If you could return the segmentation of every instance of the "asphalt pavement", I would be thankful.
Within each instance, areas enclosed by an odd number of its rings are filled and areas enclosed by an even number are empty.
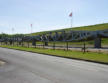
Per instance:
[[[3,48],[0,48],[0,59],[1,59],[7,62],[5,63],[7,64],[0,66],[0,83],[108,83],[108,65],[104,65],[95,63],[88,62],[75,60],[63,58],[51,56],[41,54],[33,53],[22,51],[15,50]]]

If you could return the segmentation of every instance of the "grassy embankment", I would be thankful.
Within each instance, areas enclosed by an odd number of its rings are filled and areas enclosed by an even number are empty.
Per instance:
[[[55,30],[50,31],[46,31],[34,33],[32,33],[32,35],[39,35],[46,34],[50,32],[54,32],[64,30],[64,31],[68,31],[73,30],[78,31],[85,30],[83,31],[87,30],[85,31],[90,31],[103,30],[108,29],[108,23],[102,23],[104,24],[99,24],[87,26],[76,27],[63,29]],[[30,34],[30,35],[31,35],[31,34]]]
[[[40,48],[42,49],[38,48],[30,48],[24,47],[10,46],[0,46],[3,47],[10,48],[20,50],[33,52],[45,54],[59,56],[69,58],[79,59],[93,61],[99,62],[106,63],[108,64],[108,54],[101,53],[89,52],[84,53],[79,51],[71,51],[57,50],[48,49],[44,49]]]
[[[83,30],[90,31],[103,30],[108,29],[108,23],[102,23],[104,24],[99,24],[87,26],[76,27],[72,28],[61,29],[57,30],[47,31],[40,32],[29,34],[32,35],[39,35],[46,34],[50,32],[54,33],[53,32],[64,30],[67,31],[73,30],[78,31]],[[108,45],[108,38],[102,38],[102,47],[104,45]],[[79,44],[80,45],[84,43],[82,42],[77,42],[79,43],[73,42],[68,43],[71,45],[75,44]],[[90,41],[86,42],[88,45],[93,45],[94,43],[94,41]],[[56,44],[61,45],[59,44],[63,45],[65,43],[59,43],[59,42]],[[50,43],[49,42],[49,44],[50,44]]]

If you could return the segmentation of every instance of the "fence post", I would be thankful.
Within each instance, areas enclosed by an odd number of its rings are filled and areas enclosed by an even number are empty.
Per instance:
[[[101,48],[101,38],[95,38],[94,41],[94,47],[97,48]]]
[[[85,42],[84,40],[84,45],[83,50],[85,54],[86,51]]]
[[[67,44],[67,52],[68,50],[68,41],[66,42]]]
[[[44,47],[44,41],[43,43],[43,49]]]
[[[29,47],[29,41],[27,42],[28,44],[28,49]]]
[[[18,46],[18,37],[16,41],[17,43],[17,48]]]
[[[23,40],[22,42],[22,48],[23,46]]]
[[[55,51],[55,42],[53,42],[53,48]]]
[[[37,42],[35,42],[35,47],[36,49]]]

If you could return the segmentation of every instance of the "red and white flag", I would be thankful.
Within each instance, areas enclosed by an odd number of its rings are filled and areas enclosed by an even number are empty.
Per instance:
[[[32,28],[32,23],[31,26]]]
[[[72,11],[69,15],[69,17],[72,17]]]

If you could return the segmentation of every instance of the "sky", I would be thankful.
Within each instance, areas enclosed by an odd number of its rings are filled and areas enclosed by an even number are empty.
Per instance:
[[[66,28],[70,28],[71,26],[71,18],[72,20],[72,27],[84,26],[97,24],[104,23],[108,23],[108,0],[0,0],[0,33],[16,34],[17,33],[27,33],[36,32],[53,30]],[[72,11],[72,17],[69,17],[69,15]],[[32,25],[32,32],[31,29],[31,23]]]

